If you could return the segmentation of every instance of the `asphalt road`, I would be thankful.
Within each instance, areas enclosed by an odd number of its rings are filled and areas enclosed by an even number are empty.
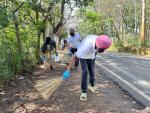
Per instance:
[[[123,53],[111,53],[105,52],[107,53],[99,54],[97,57],[96,63],[102,70],[105,76],[109,77],[110,78],[114,81],[118,83],[121,87],[127,91],[135,98],[140,102],[146,106],[150,106],[150,58],[146,58]]]

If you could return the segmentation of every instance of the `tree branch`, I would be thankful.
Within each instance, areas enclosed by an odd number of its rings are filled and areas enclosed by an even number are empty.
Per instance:
[[[68,17],[61,26],[58,30],[59,31],[66,23],[70,18],[73,10],[73,8],[72,8]]]
[[[57,0],[53,0],[53,1],[49,3],[49,8],[48,6],[47,13],[49,13],[45,16],[43,17],[45,17],[42,22],[44,24],[47,20],[50,15],[51,18],[51,13],[50,12],[52,9],[56,1]]]
[[[71,3],[70,5],[70,9],[71,9],[70,13],[67,18],[64,22],[63,24],[63,19],[61,25],[58,23],[57,26],[59,24],[60,25],[58,29],[57,27],[57,31],[53,32],[56,33],[60,31],[60,30],[66,23],[70,18],[73,11],[73,8],[77,6],[75,5],[71,7]]]
[[[35,19],[31,16],[29,11],[25,9],[27,12],[30,18],[30,20],[35,26],[36,22],[34,21]]]
[[[19,9],[20,8],[24,5],[25,2],[23,2],[12,12],[17,12]]]
[[[61,16],[59,21],[57,25],[54,27],[53,32],[53,33],[57,33],[57,32],[60,26],[61,27],[62,26],[62,22],[64,17],[64,11],[65,5],[64,7],[65,3],[65,0],[62,0],[61,5]]]

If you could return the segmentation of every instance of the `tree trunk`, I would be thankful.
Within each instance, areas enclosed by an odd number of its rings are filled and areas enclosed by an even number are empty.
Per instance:
[[[134,1],[134,33],[136,37],[137,33],[137,7],[136,9],[137,5],[137,1],[135,0]]]
[[[45,41],[46,33],[45,32],[45,28],[43,31],[43,43]]]
[[[59,21],[55,27],[53,29],[53,33],[56,34],[63,25],[64,14],[65,4],[65,0],[62,0],[61,5],[61,16]]]
[[[15,25],[16,37],[17,42],[17,46],[20,58],[21,58],[21,64],[23,67],[23,63],[22,50],[21,41],[19,31],[18,23],[18,19],[15,14],[17,13],[15,12],[13,12],[13,16]]]
[[[120,37],[119,32],[114,22],[112,20],[112,24],[114,28],[116,35],[117,40],[120,42],[121,41]]]
[[[141,31],[140,38],[141,36],[142,46],[144,44],[145,36],[145,10],[146,10],[145,6],[146,0],[142,0],[142,18],[141,27]]]
[[[38,32],[37,36],[38,34],[37,39],[37,60],[39,60],[40,56],[40,34],[42,33]]]
[[[145,42],[147,40],[148,36],[148,28],[149,30],[148,21],[148,13],[147,15],[148,9],[147,10],[148,5],[148,1],[145,1]]]
[[[37,42],[36,53],[36,57],[37,61],[39,61],[40,55],[40,36],[41,32],[39,28],[37,28]],[[38,23],[39,19],[39,13],[40,12],[36,11],[36,23]]]

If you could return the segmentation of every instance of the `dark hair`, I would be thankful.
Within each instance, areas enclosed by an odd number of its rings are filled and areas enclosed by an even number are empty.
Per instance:
[[[74,28],[70,28],[70,32],[75,32]]]
[[[73,36],[75,35],[75,31],[72,27],[70,30],[70,35]]]
[[[52,37],[46,37],[46,41],[45,42],[46,44],[50,44],[51,38]]]

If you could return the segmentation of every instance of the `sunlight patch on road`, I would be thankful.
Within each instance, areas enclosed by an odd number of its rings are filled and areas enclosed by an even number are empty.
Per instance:
[[[80,91],[80,85],[78,85],[74,86],[75,87],[68,89],[71,91]]]
[[[26,109],[32,111],[36,109],[37,107],[38,106],[34,103],[26,103],[25,106]]]
[[[111,84],[106,84],[108,83],[104,84],[97,84],[96,86],[101,88],[105,88],[109,86]]]
[[[97,110],[93,108],[94,109],[87,109],[83,111],[79,112],[80,113],[97,113],[98,111]]]
[[[144,87],[150,88],[150,81],[140,80],[136,82],[138,83],[136,84],[138,84]]]

